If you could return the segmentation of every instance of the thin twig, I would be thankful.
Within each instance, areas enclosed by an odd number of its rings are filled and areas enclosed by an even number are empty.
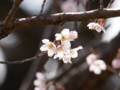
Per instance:
[[[100,9],[103,9],[103,0],[100,0]]]
[[[41,8],[40,15],[42,15],[45,4],[46,0],[44,0],[42,5]]]
[[[111,4],[116,0],[111,0],[108,5],[107,8],[110,8]]]
[[[111,67],[112,66],[107,65],[107,69],[112,72],[112,73],[117,74],[118,77],[120,78],[119,72]]]
[[[8,15],[4,21],[4,23],[3,21],[4,26],[10,25],[10,23],[12,20],[20,4],[23,0],[16,0],[13,6]]]
[[[0,64],[21,64],[26,62],[31,61],[40,57],[46,54],[48,52],[43,52],[39,54],[38,55],[31,58],[26,59],[19,61],[0,61]]]

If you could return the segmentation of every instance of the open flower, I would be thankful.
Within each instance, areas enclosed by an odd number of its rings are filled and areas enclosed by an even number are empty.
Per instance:
[[[37,79],[35,80],[34,81],[35,89],[33,90],[46,90],[46,84],[45,86],[46,81],[45,77],[42,73],[38,72],[36,74]]]
[[[90,66],[89,70],[94,72],[96,74],[101,74],[102,70],[106,70],[107,67],[106,66],[105,62],[101,60],[97,60],[95,61],[94,62],[94,63],[90,65]]]
[[[62,42],[65,41],[74,41],[74,39],[75,39],[78,37],[78,33],[75,31],[69,31],[69,29],[63,29],[61,33],[59,34],[57,34],[59,33],[55,34],[56,38],[56,40],[61,40]]]
[[[96,30],[98,33],[102,31],[105,33],[106,33],[106,32],[103,26],[99,25],[98,23],[92,22],[88,24],[87,27],[92,30]]]
[[[112,63],[112,67],[115,69],[120,69],[120,59],[118,58],[114,58],[116,59],[113,59]]]
[[[56,50],[56,46],[52,41],[51,43],[48,39],[44,39],[41,41],[45,44],[41,46],[40,50],[43,51],[48,51],[48,56],[51,57],[53,56]]]
[[[54,59],[59,58],[59,60],[63,60],[64,63],[72,63],[71,60],[71,58],[75,58],[79,56],[78,55],[77,51],[80,49],[82,49],[82,46],[76,47],[78,48],[70,49],[66,48],[63,46],[58,46],[57,51],[54,57]]]
[[[96,74],[101,74],[102,70],[106,70],[107,67],[104,61],[103,60],[99,60],[98,57],[98,55],[92,54],[91,54],[87,56],[86,60],[89,66],[89,71],[91,71],[92,73],[92,71]]]
[[[73,1],[68,1],[70,0],[63,2],[61,5],[61,11],[66,12],[74,12],[78,11],[77,7],[77,3]]]

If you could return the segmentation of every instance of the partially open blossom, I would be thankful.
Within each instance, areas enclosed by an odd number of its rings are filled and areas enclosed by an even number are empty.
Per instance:
[[[69,39],[70,41],[74,41],[74,39],[78,38],[78,33],[75,31],[70,31],[69,34]]]
[[[77,7],[77,3],[74,1],[67,0],[69,1],[65,1],[62,3],[60,9],[61,7],[61,11],[66,12],[76,12],[78,10]]]
[[[61,33],[59,34],[57,34],[59,33],[55,34],[56,38],[56,40],[61,40],[62,42],[65,41],[74,41],[74,39],[75,39],[78,37],[78,33],[75,31],[69,31],[69,29],[63,29]]]
[[[98,23],[92,22],[88,24],[87,27],[92,30],[96,30],[98,33],[102,31],[105,33],[106,33],[106,32],[103,26],[99,25]]]
[[[97,56],[95,54],[91,54],[87,56],[86,59],[86,60],[88,64],[89,65],[93,64],[96,59],[97,61]]]
[[[39,72],[37,72],[36,75],[37,79],[35,80],[34,81],[35,89],[33,90],[46,90],[46,86],[45,83],[46,85],[46,80],[44,74],[43,74]]]
[[[116,59],[113,59],[112,63],[112,67],[115,69],[120,69],[120,59],[118,58],[114,58]]]
[[[56,45],[52,42],[51,43],[48,39],[44,39],[41,41],[45,44],[41,46],[40,50],[43,51],[48,51],[48,56],[51,57],[54,55],[56,49]]]
[[[94,72],[96,74],[101,74],[102,70],[106,70],[107,67],[104,61],[100,60],[96,60],[95,62],[94,60],[94,63],[90,65],[90,66],[89,70]]]

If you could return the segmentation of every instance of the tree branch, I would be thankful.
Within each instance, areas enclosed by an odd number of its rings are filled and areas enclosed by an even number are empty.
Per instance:
[[[3,23],[5,27],[6,26],[9,25],[13,18],[20,4],[23,0],[15,0],[15,2],[7,17],[6,18]]]
[[[94,10],[83,12],[76,12],[72,13],[74,12],[62,13],[55,14],[48,16],[39,16],[41,17],[35,16],[29,17],[15,20],[11,22],[12,26],[11,30],[14,31],[14,30],[25,29],[33,26],[46,25],[60,25],[60,23],[62,23],[74,21],[89,21],[91,19],[102,18],[106,18],[120,16],[120,9],[109,9],[103,8],[105,9],[100,9]],[[0,32],[0,39],[4,38],[5,37],[9,34],[9,32],[3,33]],[[7,35],[4,35],[5,34]]]
[[[31,58],[26,59],[19,61],[0,61],[0,64],[21,64],[26,62],[31,61],[40,57],[47,53],[48,52],[43,52],[39,54],[38,55]]]
[[[40,14],[41,16],[44,8],[44,7],[46,0],[44,0],[42,5],[41,8]]]

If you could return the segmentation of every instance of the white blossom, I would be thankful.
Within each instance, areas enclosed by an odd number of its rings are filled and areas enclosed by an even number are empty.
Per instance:
[[[70,49],[66,48],[63,46],[59,46],[58,45],[57,52],[54,57],[54,59],[59,58],[59,60],[63,60],[64,63],[72,63],[71,60],[71,58],[75,58],[79,56],[78,55],[77,51],[80,49],[82,49],[82,46],[76,47],[78,48]]]
[[[63,29],[61,33],[59,35],[58,33],[54,36],[56,36],[56,40],[61,40],[62,42],[65,41],[74,41],[74,39],[75,39],[78,37],[78,33],[75,31],[71,31],[68,29]]]
[[[104,61],[100,60],[96,60],[95,62],[94,60],[94,63],[90,65],[89,70],[94,72],[94,73],[99,75],[100,73],[101,75],[102,70],[106,70],[107,67]]]
[[[98,23],[92,22],[88,24],[87,27],[92,30],[96,30],[98,33],[102,31],[105,33],[106,33],[106,32],[103,26],[99,25]]]
[[[33,90],[46,90],[46,85],[45,87],[46,80],[44,74],[43,74],[39,72],[37,72],[36,75],[37,79],[35,80],[34,81],[35,89]]]
[[[41,41],[45,44],[41,46],[40,50],[43,51],[48,51],[48,56],[51,57],[53,56],[56,50],[56,46],[52,41],[51,43],[48,39],[44,39]]]
[[[112,63],[112,67],[116,69],[120,69],[120,59],[118,58],[114,58],[116,59],[113,59]]]
[[[61,7],[61,11],[66,12],[77,12],[78,11],[77,7],[77,3],[73,1],[68,1],[70,0],[66,1],[65,1],[62,3],[60,9]]]

